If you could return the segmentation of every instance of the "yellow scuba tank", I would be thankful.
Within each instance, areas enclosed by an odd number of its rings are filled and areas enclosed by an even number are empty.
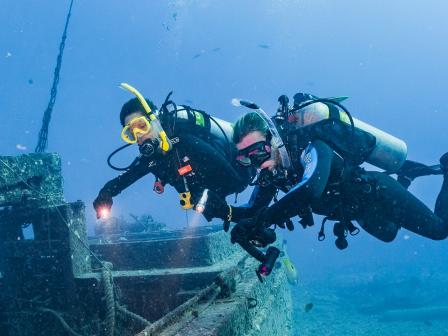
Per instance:
[[[376,144],[365,162],[367,162],[390,173],[396,172],[402,166],[406,159],[407,155],[407,144],[402,140],[360,120],[353,118],[354,125],[355,127],[372,135],[376,138]],[[330,116],[330,109],[327,104],[320,102],[316,102],[295,111],[293,115],[295,127],[302,127],[310,125],[329,118]],[[341,122],[350,123],[349,115],[338,107]],[[335,100],[338,101],[337,97]]]

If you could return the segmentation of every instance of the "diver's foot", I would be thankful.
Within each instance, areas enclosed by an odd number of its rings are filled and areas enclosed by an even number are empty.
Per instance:
[[[448,174],[448,152],[444,154],[443,154],[440,159],[440,167],[444,175],[447,176]]]

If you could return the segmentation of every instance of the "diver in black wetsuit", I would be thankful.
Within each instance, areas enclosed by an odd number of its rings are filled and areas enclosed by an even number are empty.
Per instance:
[[[312,213],[323,215],[328,219],[336,221],[333,232],[336,236],[336,246],[341,249],[348,247],[346,237],[348,233],[354,235],[359,231],[351,221],[357,221],[364,230],[382,241],[389,242],[393,240],[401,227],[434,240],[442,240],[448,236],[448,153],[441,157],[439,172],[444,175],[444,181],[433,212],[396,180],[384,172],[368,171],[359,166],[374,149],[376,141],[375,137],[337,118],[332,117],[305,127],[293,128],[284,125],[292,120],[290,111],[278,120],[277,128],[282,136],[284,143],[283,154],[281,151],[283,143],[273,140],[273,131],[259,113],[250,112],[237,121],[234,126],[234,140],[239,151],[236,161],[245,166],[252,166],[260,169],[255,189],[247,206],[229,208],[215,199],[215,214],[227,221],[237,222],[231,233],[232,241],[240,243],[251,254],[263,263],[267,258],[254,249],[248,242],[254,243],[259,246],[266,246],[275,241],[275,234],[269,227],[273,224],[294,229],[290,218],[299,214],[303,227],[313,225]],[[296,95],[297,101],[296,112],[310,100],[310,104],[321,102],[332,108],[342,106],[338,102],[327,99],[320,100],[313,96],[303,94]],[[427,170],[424,174],[436,173],[427,166],[419,165]],[[323,223],[318,239],[325,239]],[[276,201],[278,190],[284,191],[285,195]],[[246,103],[249,108],[257,109],[256,104]],[[407,171],[401,170],[400,176],[405,176]],[[410,179],[419,176],[410,174]]]
[[[110,159],[116,152],[112,153],[108,160],[109,165],[115,169],[124,171],[122,174],[106,183],[93,203],[98,218],[107,217],[113,203],[112,199],[122,191],[142,177],[148,174],[153,174],[156,178],[153,190],[158,193],[163,193],[165,183],[171,185],[179,192],[182,209],[192,209],[206,189],[223,197],[230,194],[240,192],[246,188],[250,180],[249,170],[237,165],[234,158],[236,151],[235,145],[231,142],[232,132],[230,124],[187,106],[177,106],[170,100],[168,96],[160,111],[155,114],[172,146],[169,150],[161,150],[162,141],[159,135],[161,127],[157,129],[154,124],[154,119],[145,109],[150,110],[153,114],[157,109],[151,101],[145,100],[148,107],[144,107],[138,98],[132,99],[123,105],[120,115],[120,121],[123,127],[122,138],[129,144],[137,144],[141,153],[127,168],[116,168],[110,163]]]

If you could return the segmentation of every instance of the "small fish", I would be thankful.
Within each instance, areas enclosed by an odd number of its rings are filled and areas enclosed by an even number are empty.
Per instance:
[[[203,55],[205,52],[205,50],[201,50],[201,51],[193,56],[193,59],[196,59]]]
[[[282,261],[287,279],[290,285],[297,285],[298,283],[298,274],[296,269],[294,265],[289,258],[284,258]]]
[[[282,265],[283,263],[285,273],[287,277],[288,283],[292,285],[297,285],[298,283],[298,274],[297,270],[295,266],[291,260],[288,255],[287,248],[287,240],[284,239],[283,242],[283,247],[282,245],[283,251],[280,253],[284,255],[282,255]]]
[[[221,50],[221,48],[219,47],[217,48],[215,48],[210,51],[214,52],[217,52]]]
[[[266,49],[270,49],[270,46],[266,44],[259,44],[257,45],[259,48]]]
[[[18,150],[22,150],[23,151],[27,150],[27,147],[21,144],[17,144],[16,147]]]
[[[173,13],[172,16],[173,20],[176,21],[177,20],[177,16],[178,14],[177,13]]]
[[[305,313],[307,313],[311,311],[313,309],[314,305],[313,303],[307,303],[306,305],[305,303],[304,309]]]
[[[29,79],[28,82],[28,84],[32,85],[34,83],[33,79]]]

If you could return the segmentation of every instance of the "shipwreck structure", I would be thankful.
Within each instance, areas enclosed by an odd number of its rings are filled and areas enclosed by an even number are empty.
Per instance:
[[[81,335],[85,336],[138,335],[292,335],[292,302],[290,289],[285,275],[281,268],[275,270],[264,283],[260,283],[254,271],[257,264],[236,246],[231,245],[225,233],[214,226],[176,231],[149,232],[122,236],[118,233],[108,239],[96,237],[88,240],[85,219],[85,206],[82,201],[65,202],[63,194],[60,156],[56,154],[30,154],[17,157],[0,157],[0,336],[44,335]],[[23,231],[26,226],[32,227],[32,237],[25,237]]]

